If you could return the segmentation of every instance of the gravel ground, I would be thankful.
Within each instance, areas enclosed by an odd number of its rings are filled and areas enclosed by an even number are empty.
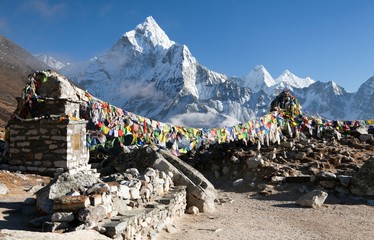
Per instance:
[[[162,233],[158,239],[179,239],[183,240],[210,239],[303,239],[372,239],[374,235],[374,207],[367,205],[366,199],[350,197],[336,197],[331,193],[323,206],[315,209],[309,208],[303,208],[294,204],[296,199],[301,196],[297,189],[300,186],[294,186],[293,190],[289,189],[289,191],[266,196],[259,195],[254,192],[244,192],[220,191],[217,197],[228,201],[222,204],[217,204],[217,208],[215,213],[209,214],[201,213],[197,215],[186,215],[176,220],[175,225],[178,230],[176,234]]]

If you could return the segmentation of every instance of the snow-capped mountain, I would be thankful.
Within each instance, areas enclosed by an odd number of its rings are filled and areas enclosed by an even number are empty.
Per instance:
[[[187,46],[178,44],[170,40],[166,34],[158,25],[152,17],[148,17],[144,23],[139,25],[133,30],[125,33],[107,52],[88,61],[70,65],[60,70],[65,75],[86,88],[95,96],[132,112],[155,119],[168,122],[176,121],[184,125],[197,126],[201,123],[205,126],[212,123],[202,121],[200,118],[208,116],[207,121],[215,118],[220,126],[224,123],[228,125],[247,120],[255,117],[255,113],[250,106],[251,94],[250,88],[240,86],[229,79],[226,75],[214,72],[199,64],[190,52]],[[195,115],[186,115],[186,113],[195,113]]]
[[[343,88],[339,86],[334,82],[330,81],[331,82],[323,83],[318,81],[312,84],[308,87],[300,88],[294,90],[293,92],[302,106],[304,112],[316,114],[325,117],[329,119],[355,119],[354,114],[351,114],[349,110],[352,106],[352,102],[354,94],[348,92]]]
[[[276,84],[280,84],[282,83],[290,89],[295,88],[304,88],[309,86],[314,83],[316,81],[310,78],[311,77],[301,78],[295,75],[288,70],[286,70],[276,79],[275,80]]]
[[[68,63],[64,63],[55,59],[54,57],[45,55],[46,54],[33,54],[33,56],[37,58],[53,69],[56,70],[58,70],[68,65],[70,64]]]
[[[350,108],[355,102],[360,103],[363,109],[366,101],[371,97],[370,92],[374,93],[374,89],[363,93],[363,97],[358,98],[355,94],[348,93],[334,82],[323,83],[309,78],[301,78],[286,70],[275,80],[263,65],[258,65],[245,76],[241,78],[235,77],[229,77],[224,74],[214,72],[201,65],[192,55],[187,46],[178,44],[170,39],[152,17],[148,17],[145,22],[136,26],[134,30],[124,33],[114,45],[106,52],[87,61],[71,64],[60,69],[63,74],[87,89],[90,93],[99,98],[137,114],[161,121],[187,126],[201,127],[226,126],[247,121],[268,112],[271,100],[282,90],[289,89],[297,96],[305,111],[325,117],[335,119],[353,119],[358,116],[363,116],[359,108],[353,113]]]
[[[253,92],[259,92],[260,90],[264,90],[264,91],[276,84],[276,82],[270,74],[263,65],[256,65],[254,69],[249,72],[246,76],[241,79],[238,79],[240,85],[251,88]]]
[[[372,104],[374,100],[374,75],[361,85],[354,97],[353,104],[355,107],[353,111],[355,116],[359,119],[374,119],[374,105]]]

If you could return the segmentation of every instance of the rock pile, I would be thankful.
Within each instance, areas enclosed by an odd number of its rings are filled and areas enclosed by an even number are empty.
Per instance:
[[[46,187],[37,192],[37,208],[48,215],[40,219],[36,219],[31,223],[35,226],[41,226],[44,231],[57,232],[62,232],[85,229],[95,229],[101,233],[113,238],[121,236],[125,239],[140,239],[140,237],[154,238],[159,231],[170,226],[174,217],[182,215],[186,207],[186,191],[184,186],[174,186],[173,173],[161,171],[148,167],[141,175],[137,168],[129,168],[120,173],[115,173],[100,179],[97,175],[80,172],[74,175],[66,173],[60,175]]]
[[[308,189],[303,192],[308,192],[314,188],[322,187],[327,194],[331,192],[342,195],[354,194],[365,195],[373,195],[374,189],[373,184],[374,160],[369,160],[374,154],[374,146],[373,135],[366,132],[362,133],[355,131],[350,134],[342,135],[336,131],[332,130],[324,132],[322,137],[306,137],[301,133],[298,138],[287,139],[280,144],[258,145],[247,145],[236,142],[206,147],[186,155],[183,159],[213,179],[230,179],[233,187],[247,186],[263,194],[270,194],[275,193],[277,187],[286,183],[295,183],[308,184]]]

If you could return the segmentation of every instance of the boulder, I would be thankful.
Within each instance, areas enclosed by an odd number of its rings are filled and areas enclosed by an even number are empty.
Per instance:
[[[353,178],[350,185],[350,191],[354,194],[364,196],[374,196],[374,157],[371,157],[370,159],[365,162],[358,172]]]
[[[53,200],[61,197],[67,195],[73,191],[78,191],[85,192],[85,187],[89,187],[95,184],[100,181],[95,175],[81,172],[73,175],[68,173],[64,173],[60,175],[43,188],[36,192],[36,201],[37,209],[41,212],[47,214],[53,214]]]
[[[308,207],[312,208],[321,207],[328,196],[329,195],[325,192],[320,190],[314,190],[304,195],[296,201],[296,204],[301,206],[304,207]]]

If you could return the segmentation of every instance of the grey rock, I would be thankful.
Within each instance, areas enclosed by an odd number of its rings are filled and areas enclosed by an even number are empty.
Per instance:
[[[171,234],[174,234],[178,232],[177,228],[173,225],[170,224],[166,226],[166,231]]]
[[[103,205],[99,205],[97,206],[79,210],[77,214],[77,219],[82,222],[87,223],[93,224],[97,225],[97,223],[105,219],[107,215],[107,211],[105,207]]]
[[[70,227],[68,223],[64,222],[45,222],[42,228],[44,232],[54,232],[63,233],[69,231]]]
[[[8,193],[9,191],[6,185],[2,183],[0,183],[0,195],[3,195]]]
[[[191,214],[195,215],[199,213],[199,208],[198,208],[195,206],[191,206],[185,211],[189,214]]]
[[[36,192],[36,201],[37,209],[43,213],[49,214],[53,214],[53,199],[59,198],[63,196],[72,191],[82,189],[80,190],[85,191],[85,187],[88,187],[93,185],[99,181],[98,177],[93,174],[79,172],[79,173],[73,175],[66,173],[61,174],[56,178],[49,184],[43,188]]]
[[[317,180],[336,180],[336,175],[330,172],[323,171],[318,173],[317,172],[316,179]]]
[[[233,181],[232,185],[234,186],[238,186],[244,183],[244,179],[242,178],[238,178],[240,179],[235,179],[237,180]]]
[[[51,221],[54,222],[70,222],[74,220],[74,214],[71,212],[55,212],[51,217]]]
[[[371,157],[370,159],[365,162],[358,172],[353,178],[351,182],[350,189],[353,194],[370,196],[374,196],[374,157]]]
[[[329,195],[325,192],[320,190],[314,190],[304,195],[296,201],[296,204],[301,206],[304,207],[308,207],[312,208],[321,207],[328,196]]]
[[[359,137],[359,138],[361,142],[366,142],[371,139],[373,139],[373,135],[371,134],[361,134]]]
[[[256,168],[264,163],[262,158],[260,157],[262,156],[258,156],[256,157],[247,158],[246,160],[246,163],[249,168],[252,169]]]
[[[133,178],[138,178],[139,176],[139,172],[137,168],[128,168],[130,169],[126,169],[125,173],[130,174],[131,174]]]
[[[122,215],[127,212],[132,208],[127,205],[129,202],[129,200],[126,200],[118,198],[113,198],[112,201],[113,205],[113,209],[117,211],[118,211],[119,214]]]
[[[88,193],[86,194],[101,194],[105,192],[107,193],[110,192],[110,188],[108,184],[104,183],[97,183],[88,188],[86,192]]]
[[[341,185],[345,187],[349,187],[350,184],[353,177],[352,176],[341,175],[337,176],[337,177]]]
[[[107,222],[102,226],[106,229],[105,234],[106,235],[112,238],[116,238],[118,236],[127,228],[128,222],[129,221],[123,220],[121,221],[113,221]]]

